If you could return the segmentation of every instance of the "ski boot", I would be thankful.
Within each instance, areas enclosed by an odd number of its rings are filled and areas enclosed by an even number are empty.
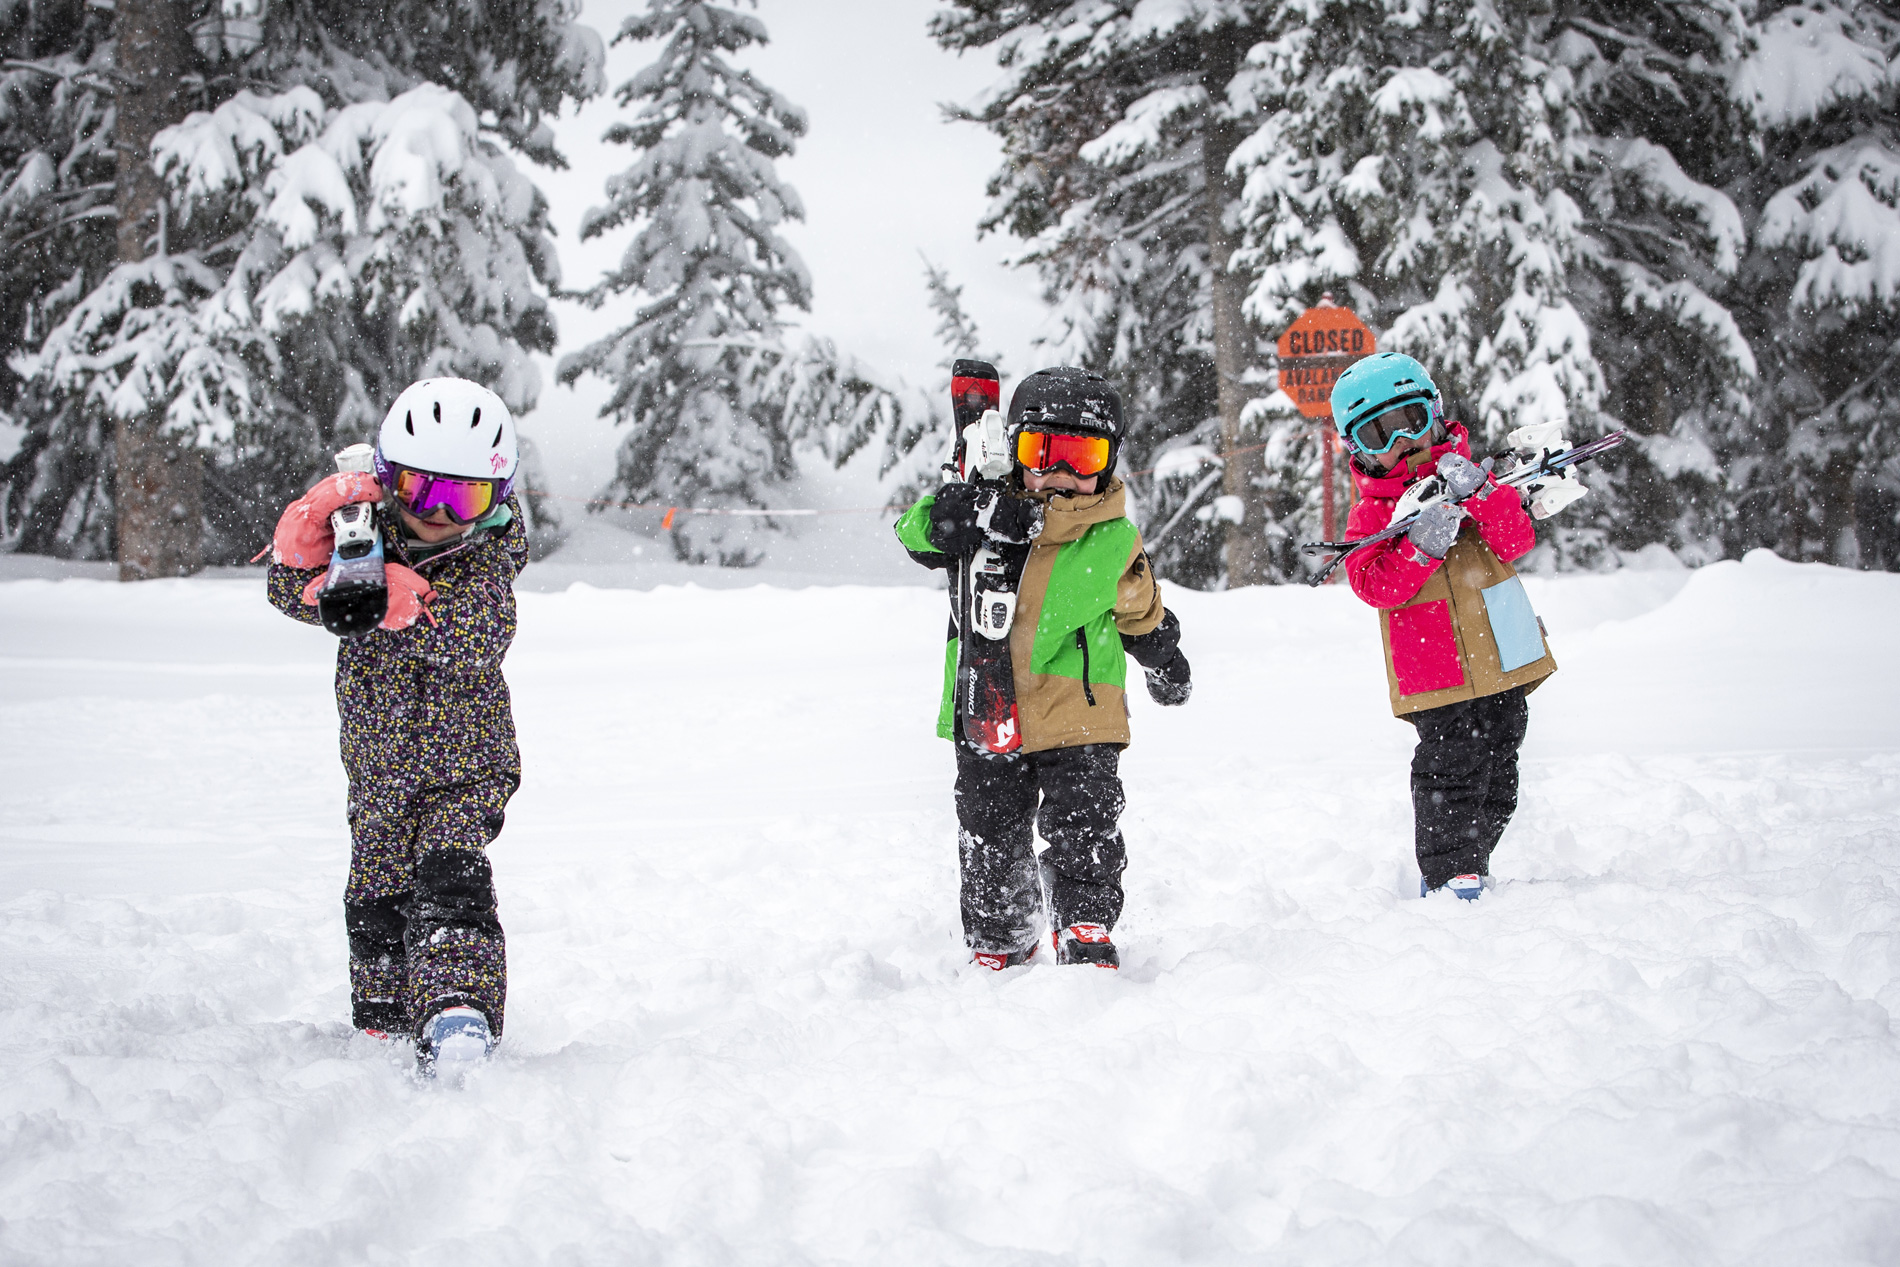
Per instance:
[[[486,1017],[477,1009],[465,1006],[453,1006],[438,1012],[425,1023],[418,1036],[417,1049],[418,1073],[425,1078],[431,1078],[453,1085],[460,1085],[470,1072],[487,1058],[493,1047],[493,1040]]]
[[[994,971],[1001,971],[1008,968],[1025,964],[1033,958],[1037,949],[1037,944],[1033,941],[1027,948],[1006,952],[979,950],[972,951],[972,962],[981,967]]]
[[[1058,930],[1052,936],[1057,962],[1061,964],[1087,964],[1110,969],[1119,969],[1118,953],[1105,926],[1093,923],[1080,923]]]
[[[1425,880],[1421,878],[1420,896],[1425,897],[1436,892],[1449,892],[1464,900],[1476,900],[1482,896],[1485,886],[1485,877],[1475,874],[1461,874],[1452,878],[1437,888],[1431,888]]]

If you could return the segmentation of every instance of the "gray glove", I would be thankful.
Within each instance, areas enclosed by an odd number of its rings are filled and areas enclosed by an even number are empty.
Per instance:
[[[1438,503],[1424,509],[1406,532],[1406,536],[1419,551],[1433,558],[1442,560],[1456,540],[1466,513],[1461,507],[1450,503]]]
[[[1488,458],[1481,467],[1457,453],[1448,453],[1441,457],[1436,468],[1438,476],[1444,481],[1450,498],[1455,502],[1462,502],[1484,487],[1488,481],[1488,475],[1492,462]]]

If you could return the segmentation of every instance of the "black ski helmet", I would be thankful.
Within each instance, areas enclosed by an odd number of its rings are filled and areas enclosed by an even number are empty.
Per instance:
[[[1011,440],[1022,431],[1103,435],[1111,441],[1107,464],[1100,474],[1104,486],[1115,475],[1124,428],[1121,398],[1114,387],[1101,374],[1075,367],[1053,367],[1030,374],[1019,383],[1011,396],[1008,420]]]

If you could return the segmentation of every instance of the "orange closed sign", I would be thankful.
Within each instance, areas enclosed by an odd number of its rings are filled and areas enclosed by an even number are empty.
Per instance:
[[[1294,400],[1303,415],[1312,418],[1330,417],[1330,390],[1349,364],[1376,351],[1376,339],[1372,331],[1350,310],[1332,303],[1328,295],[1316,306],[1305,311],[1278,339],[1279,388]]]

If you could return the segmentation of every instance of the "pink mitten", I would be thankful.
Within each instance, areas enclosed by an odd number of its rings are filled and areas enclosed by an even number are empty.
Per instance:
[[[433,587],[418,573],[404,565],[391,562],[385,564],[385,577],[388,593],[387,610],[381,628],[396,631],[409,627],[419,615],[427,616],[432,625],[440,624],[426,605],[436,597]],[[315,606],[327,576],[319,576],[312,579],[302,591],[302,603]]]
[[[426,605],[436,597],[434,589],[420,574],[402,564],[386,563],[385,570],[388,592],[388,608],[380,627],[393,631],[405,629],[414,623],[419,615],[427,616],[432,626],[440,623]]]
[[[329,521],[331,514],[341,507],[351,503],[380,501],[383,489],[372,475],[360,472],[341,472],[324,478],[302,497],[288,506],[281,517],[273,535],[273,561],[298,569],[325,565],[334,547],[334,535]]]

